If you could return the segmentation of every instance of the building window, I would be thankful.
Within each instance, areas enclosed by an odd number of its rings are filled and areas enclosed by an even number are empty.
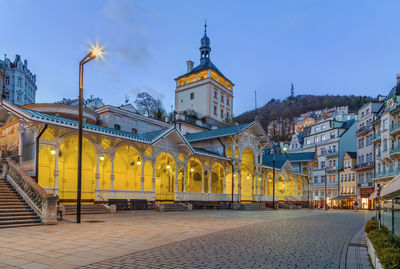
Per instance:
[[[221,103],[225,102],[224,101],[224,95],[221,95]]]
[[[214,106],[214,115],[217,115],[217,108],[218,107]]]
[[[229,119],[229,113],[227,111],[226,116],[226,118]]]
[[[10,84],[10,77],[7,76],[5,79],[5,84],[8,85]]]
[[[18,83],[17,81],[19,87],[20,85],[22,88],[22,78],[18,77]]]
[[[217,99],[218,95],[216,88],[214,91],[214,98]]]
[[[223,118],[224,114],[223,108],[222,110],[221,108],[220,113],[221,118]]]
[[[230,98],[227,97],[226,101],[226,105],[229,106],[230,106]]]
[[[131,132],[134,134],[137,134],[137,129],[133,128],[132,128]]]
[[[115,124],[114,127],[114,129],[119,130],[120,130],[120,125],[119,124]]]
[[[194,93],[192,93],[194,92],[190,93],[190,100],[193,100],[194,98]]]

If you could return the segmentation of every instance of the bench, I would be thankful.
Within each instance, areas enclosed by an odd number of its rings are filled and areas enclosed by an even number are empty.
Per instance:
[[[147,208],[147,200],[145,199],[130,199],[130,209],[133,210],[146,210]]]
[[[128,200],[126,199],[109,199],[108,201],[108,205],[112,205],[112,204],[116,205],[118,211],[119,210],[128,210],[129,208]]]

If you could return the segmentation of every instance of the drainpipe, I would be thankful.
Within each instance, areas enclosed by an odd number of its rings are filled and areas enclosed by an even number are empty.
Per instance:
[[[42,135],[47,128],[48,126],[46,123],[45,125],[38,135],[36,139],[36,157],[35,155],[36,161],[35,170],[36,182],[38,182],[38,176],[39,160],[39,141]]]

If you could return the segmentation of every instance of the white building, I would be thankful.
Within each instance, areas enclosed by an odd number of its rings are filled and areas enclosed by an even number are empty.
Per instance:
[[[353,120],[342,122],[329,119],[317,123],[312,126],[310,133],[304,140],[304,151],[312,152],[313,151],[317,153],[317,165],[314,166],[312,175],[313,179],[313,192],[314,202],[316,207],[323,206],[325,203],[325,192],[326,190],[327,204],[334,207],[335,203],[331,199],[338,195],[338,191],[339,171],[342,167],[345,152],[350,151],[356,151],[355,138],[356,125]],[[326,182],[326,189],[325,186],[325,180]]]
[[[194,68],[194,64],[191,60],[187,62],[187,72],[183,75],[175,79],[176,83],[175,98],[175,109],[178,114],[183,114],[189,111],[196,111],[196,116],[193,120],[200,119],[204,122],[211,121],[208,125],[220,126],[230,122],[233,114],[233,88],[234,84],[218,70],[218,68],[210,61],[210,51],[211,53],[210,41],[205,31],[204,35],[201,40],[200,55],[201,53],[200,64]]]
[[[4,99],[11,103],[19,105],[23,105],[28,104],[35,103],[36,93],[37,89],[36,82],[36,75],[32,74],[28,68],[28,64],[27,60],[22,61],[20,55],[16,55],[15,60],[12,62],[8,57],[4,61],[0,60],[0,68],[1,88],[2,94]]]

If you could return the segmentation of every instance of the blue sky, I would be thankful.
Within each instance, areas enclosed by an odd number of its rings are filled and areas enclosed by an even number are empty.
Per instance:
[[[28,60],[30,70],[37,75],[37,102],[53,102],[64,98],[76,98],[78,91],[78,62],[86,54],[90,44],[97,41],[105,46],[107,54],[104,60],[88,64],[85,68],[85,96],[92,94],[113,105],[121,105],[127,93],[132,102],[138,91],[146,90],[162,100],[168,112],[174,101],[175,78],[185,72],[187,60],[192,59],[198,65],[200,40],[203,34],[204,19],[207,19],[208,31],[212,46],[211,59],[224,75],[236,84],[234,91],[234,111],[236,115],[254,107],[254,90],[257,90],[258,104],[264,104],[271,98],[286,98],[290,93],[290,82],[295,84],[295,94],[348,94],[376,96],[380,94],[386,94],[395,83],[395,74],[400,72],[400,38],[398,20],[400,1],[313,1],[309,0],[277,1],[149,1],[105,1],[44,1],[0,0],[1,22],[0,53],[5,53],[14,60],[15,53]]]

